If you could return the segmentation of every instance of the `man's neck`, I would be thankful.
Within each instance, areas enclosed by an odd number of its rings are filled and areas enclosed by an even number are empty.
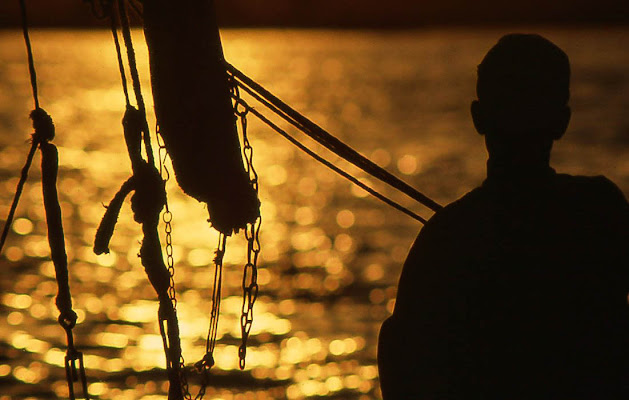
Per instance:
[[[545,180],[550,175],[554,174],[554,170],[549,166],[549,162],[545,160],[523,164],[522,163],[502,162],[490,158],[487,162],[487,180],[505,183],[523,183],[528,182],[533,183],[537,181]]]

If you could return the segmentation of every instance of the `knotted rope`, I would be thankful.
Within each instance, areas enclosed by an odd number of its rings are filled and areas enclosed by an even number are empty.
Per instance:
[[[158,319],[167,363],[168,378],[170,382],[168,400],[181,400],[187,390],[187,384],[181,373],[182,362],[178,322],[175,305],[172,270],[164,264],[158,230],[161,211],[167,206],[165,183],[160,172],[155,166],[145,109],[125,4],[123,0],[119,0],[117,10],[114,1],[104,8],[110,19],[126,103],[126,110],[122,121],[125,140],[132,168],[133,174],[122,186],[110,203],[97,231],[94,247],[94,253],[98,254],[109,252],[109,244],[124,199],[132,190],[131,205],[135,221],[141,224],[144,237],[141,246],[139,255],[149,280],[156,292],[159,303]],[[120,21],[135,98],[138,108],[133,107],[130,102],[123,59],[117,31],[116,14]],[[144,149],[147,161],[141,156]],[[169,260],[173,257],[170,253]]]
[[[38,96],[37,81],[31,44],[28,31],[27,13],[24,0],[20,0],[23,34],[26,46],[30,78],[35,108],[30,114],[33,126],[34,132],[31,136],[31,145],[16,191],[0,240],[0,253],[3,247],[31,166],[35,151],[39,147],[42,156],[41,161],[43,197],[47,226],[47,234],[58,287],[58,291],[55,302],[60,313],[58,321],[65,331],[67,340],[67,350],[65,358],[65,366],[66,376],[70,398],[75,400],[74,382],[80,381],[85,399],[89,399],[89,394],[87,390],[87,382],[82,353],[76,349],[72,329],[76,326],[77,316],[72,307],[72,301],[69,284],[68,262],[66,252],[61,210],[56,185],[58,170],[58,152],[56,146],[49,142],[55,137],[55,126],[49,114],[40,107]]]
[[[160,214],[166,203],[165,185],[157,168],[142,158],[142,131],[145,124],[145,116],[132,106],[128,106],[123,119],[124,135],[132,167],[133,176],[126,180],[110,203],[97,231],[94,247],[95,254],[108,253],[110,240],[124,199],[132,190],[131,205],[135,221],[141,224],[144,237],[140,249],[140,259],[150,282],[157,294],[159,303],[158,315],[160,328],[163,337],[169,381],[169,400],[183,399],[180,366],[181,350],[176,310],[169,294],[171,276],[163,260],[158,230]]]

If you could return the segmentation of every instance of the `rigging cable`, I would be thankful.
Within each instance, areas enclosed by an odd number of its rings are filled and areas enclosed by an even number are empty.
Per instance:
[[[241,100],[241,104],[268,126],[284,137],[301,150],[319,162],[350,181],[380,200],[392,207],[408,215],[418,221],[424,224],[427,222],[426,219],[420,216],[396,202],[392,200],[368,186],[350,174],[344,171],[308,148],[284,130],[270,120],[256,109],[250,106],[243,100]]]
[[[131,32],[130,25],[126,9],[124,0],[118,0],[120,21],[123,38],[127,52],[127,55],[134,93],[135,94],[137,106],[142,115],[144,120],[143,132],[143,140],[149,164],[155,165],[148,126],[146,119],[146,109],[141,89],[141,86],[133,44],[131,36]]]
[[[16,211],[28,174],[34,155],[39,144],[38,138],[33,134],[32,143],[25,164],[22,169],[20,179],[17,186],[13,201],[0,238],[0,254],[4,245]],[[20,0],[22,27],[23,35],[26,47],[33,100],[35,105],[35,109],[40,109],[39,105],[37,82],[31,43],[29,36],[26,8],[24,0]]]
[[[368,186],[353,176],[312,151],[283,129],[241,99],[233,98],[268,126],[284,137],[301,150],[319,162],[350,181],[370,194],[394,208],[425,224],[426,219]],[[398,181],[397,185],[407,187],[403,192],[414,198],[435,211],[441,208],[437,203],[417,191],[385,170],[370,161],[334,137],[335,141],[342,144],[332,148],[316,139],[319,142],[339,156],[357,166],[369,174],[397,188],[388,176],[392,177]],[[304,133],[309,134],[306,127],[276,107],[251,88],[243,83],[243,79],[234,80],[234,82],[262,104],[292,124]],[[349,160],[347,154],[354,153],[354,157],[363,158],[363,165],[374,164],[369,168],[382,170],[377,176],[361,167],[356,162]],[[242,73],[226,62],[230,75],[235,78],[246,77]],[[344,152],[338,148],[352,150]],[[332,137],[332,135],[324,131],[327,136]],[[261,86],[256,84],[258,88],[264,90]],[[265,90],[269,96],[274,96]],[[291,109],[293,113],[297,112]]]
[[[433,211],[438,211],[443,207],[436,202],[360,154],[352,148],[338,139],[282,101],[229,63],[225,62],[227,70],[236,80],[238,85],[276,114],[334,153],[372,176],[404,193]]]

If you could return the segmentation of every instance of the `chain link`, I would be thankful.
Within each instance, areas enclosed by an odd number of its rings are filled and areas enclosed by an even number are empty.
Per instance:
[[[261,216],[258,216],[254,222],[247,224],[245,231],[245,235],[247,242],[247,261],[244,267],[242,283],[243,299],[240,322],[241,328],[241,343],[238,354],[239,358],[239,366],[241,370],[245,368],[245,364],[247,343],[253,322],[253,308],[258,295],[259,289],[257,281],[257,265],[260,248],[259,234],[261,223]],[[240,97],[239,88],[233,80],[231,85],[232,95],[234,99],[234,112],[240,121],[243,138],[243,152],[245,159],[246,171],[249,177],[251,185],[257,196],[258,190],[258,175],[253,164],[253,148],[250,143],[247,130],[247,115],[249,111],[249,105]]]
[[[169,283],[168,294],[176,313],[177,303],[174,277],[175,273],[174,262],[174,254],[172,242],[172,224],[173,216],[166,200],[165,209],[162,218],[165,225],[165,241],[166,263],[169,275]],[[166,165],[168,154],[167,150],[159,129],[159,125],[156,125],[156,134],[158,145],[159,169],[160,174],[165,186],[170,178],[170,173]],[[184,399],[188,400],[192,400],[192,396],[189,391],[189,387],[185,370],[185,361],[182,353],[179,362],[179,377]]]
[[[169,208],[168,202],[166,201],[165,206],[165,210],[162,216],[162,219],[165,225],[165,240],[166,244],[165,248],[166,254],[166,262],[169,274],[170,283],[169,284],[168,295],[176,311],[177,304],[174,277],[175,272],[174,265],[174,255],[172,241],[172,224],[173,216]],[[160,140],[161,136],[158,125],[156,125],[156,134],[158,143],[159,171],[165,186],[170,178],[170,173],[166,165],[168,154],[163,138]]]
[[[254,222],[246,225],[245,232],[247,243],[247,261],[244,267],[242,284],[243,294],[243,299],[240,322],[242,337],[242,341],[238,351],[240,370],[245,368],[246,347],[253,321],[253,308],[258,295],[259,287],[257,283],[257,265],[260,248],[259,234],[262,216],[258,216]],[[209,380],[209,370],[214,364],[213,354],[216,344],[222,289],[223,260],[226,246],[226,235],[221,233],[219,237],[215,260],[214,282],[212,297],[212,307],[206,345],[206,353],[202,360],[195,364],[195,369],[202,374],[201,388],[194,400],[200,400],[204,397]],[[253,165],[253,149],[249,141],[247,133],[247,116],[250,106],[240,97],[237,85],[232,85],[231,88],[234,99],[234,113],[239,118],[243,137],[243,152],[245,159],[247,173],[254,191],[258,194],[258,175]],[[176,294],[174,282],[174,259],[172,241],[172,221],[173,217],[166,201],[165,210],[162,219],[165,224],[166,244],[166,262],[170,277],[168,294],[175,310],[177,305]],[[167,150],[159,131],[159,127],[156,128],[159,151],[159,173],[166,185],[170,177],[170,173],[166,165]],[[187,380],[183,354],[180,359],[180,379],[183,397],[187,400],[192,400]]]
[[[70,400],[75,400],[74,383],[78,381],[81,385],[85,399],[88,400],[90,399],[87,387],[87,380],[84,362],[83,353],[77,350],[74,344],[74,341],[72,329],[76,324],[77,315],[73,312],[67,316],[60,315],[58,321],[65,331],[67,339],[67,349],[64,361],[66,375],[66,379],[69,392],[69,396]]]
[[[245,232],[248,243],[247,258],[247,262],[244,267],[242,284],[243,294],[243,299],[241,317],[240,321],[241,325],[241,344],[239,348],[239,363],[240,369],[245,369],[245,362],[247,342],[253,322],[253,308],[259,292],[259,286],[257,283],[257,276],[258,272],[257,267],[258,256],[260,251],[259,232],[261,224],[261,217],[259,217],[252,223],[247,225]]]

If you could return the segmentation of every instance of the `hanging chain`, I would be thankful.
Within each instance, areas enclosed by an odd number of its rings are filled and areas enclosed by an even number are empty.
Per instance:
[[[201,400],[205,395],[207,387],[209,383],[209,370],[214,364],[213,353],[216,343],[217,332],[222,288],[222,280],[223,258],[225,251],[226,235],[220,234],[215,260],[214,285],[212,296],[212,307],[210,319],[210,326],[206,343],[206,354],[199,362],[195,363],[195,368],[202,376],[199,391],[194,398],[196,400]],[[170,279],[168,294],[175,310],[177,305],[174,277],[175,270],[174,265],[174,259],[172,241],[172,214],[166,201],[165,210],[162,217],[165,224],[166,244],[166,261]],[[160,174],[165,184],[170,178],[170,172],[166,164],[166,160],[168,156],[167,150],[159,131],[159,126],[156,127],[158,141],[159,153],[159,168]],[[192,400],[193,397],[189,390],[189,386],[186,371],[183,353],[180,358],[180,382],[184,399],[188,400]]]
[[[162,219],[165,225],[165,240],[166,244],[165,248],[166,256],[166,263],[170,278],[168,293],[169,297],[172,302],[175,309],[177,305],[174,277],[175,272],[174,263],[174,257],[172,241],[172,223],[173,215],[169,208],[168,202],[166,200],[165,210],[162,216]],[[170,173],[166,164],[166,160],[168,156],[167,150],[160,133],[158,124],[156,125],[157,139],[158,143],[159,171],[165,186],[170,178]]]
[[[261,223],[261,216],[258,216],[253,222],[246,225],[245,230],[245,235],[247,242],[247,261],[244,267],[242,283],[243,299],[240,322],[241,328],[241,343],[238,354],[239,358],[239,366],[241,370],[245,368],[246,349],[249,336],[253,322],[253,307],[258,295],[259,287],[257,283],[257,265],[260,248],[259,234]],[[234,113],[239,118],[243,137],[243,153],[245,158],[246,170],[252,187],[258,195],[258,175],[253,164],[253,149],[249,141],[247,131],[247,115],[249,111],[249,106],[240,96],[239,89],[232,77],[231,86],[232,97],[234,98]]]
[[[66,333],[67,345],[67,349],[64,361],[67,382],[69,393],[69,398],[73,400],[75,399],[74,382],[80,381],[81,386],[86,400],[89,400],[89,395],[87,387],[87,379],[82,352],[78,351],[74,344],[73,329],[76,324],[76,314],[72,311],[73,314],[69,314],[68,316],[60,315],[58,321]]]
[[[166,201],[165,206],[165,210],[162,216],[162,219],[165,225],[165,241],[166,263],[170,279],[169,282],[168,295],[173,305],[173,307],[176,311],[177,303],[174,277],[175,273],[174,262],[174,255],[172,241],[172,222],[173,216]],[[159,171],[165,186],[170,178],[170,173],[166,164],[168,153],[159,129],[159,125],[156,125],[156,134],[158,145]],[[189,387],[185,367],[185,359],[181,353],[179,363],[179,377],[184,399],[188,400],[192,400],[192,396],[189,391]],[[205,385],[202,385],[200,392],[205,392]],[[195,397],[195,399],[202,399],[203,395],[201,394]]]
[[[118,10],[118,19],[121,25],[122,35],[127,52],[127,57],[131,78],[133,90],[138,108],[143,118],[142,124],[143,128],[142,133],[148,165],[153,166],[155,165],[144,105],[136,62],[135,54],[131,37],[128,17],[126,11],[126,5],[134,6],[131,2],[123,0],[117,0]],[[175,272],[174,265],[174,256],[172,240],[172,221],[173,217],[168,204],[166,196],[163,201],[165,210],[162,215],[162,219],[165,225],[165,240],[166,264],[168,276],[168,283],[167,296],[171,303],[176,325],[176,317],[177,303],[174,276]],[[101,0],[107,3],[111,24],[111,28],[116,49],[123,88],[128,110],[130,106],[129,93],[127,87],[127,81],[124,66],[122,60],[122,53],[118,38],[115,10],[116,1],[112,0]],[[185,399],[191,399],[185,371],[185,362],[183,356],[179,350],[179,360],[169,360],[167,369],[176,368],[178,383]],[[167,150],[159,131],[160,126],[156,125],[156,139],[159,147],[158,154],[159,175],[165,186],[171,176],[166,165]],[[167,360],[169,356],[169,342],[164,324],[165,320],[160,318],[160,331],[164,344]],[[175,340],[180,341],[179,336]]]
[[[243,299],[241,319],[241,325],[242,341],[239,350],[239,363],[240,369],[244,369],[245,363],[247,341],[249,336],[253,321],[253,307],[258,295],[259,287],[257,283],[257,263],[260,250],[259,233],[261,222],[261,217],[259,217],[252,224],[248,224],[245,231],[248,244],[247,262],[244,268],[242,284],[243,292]]]

